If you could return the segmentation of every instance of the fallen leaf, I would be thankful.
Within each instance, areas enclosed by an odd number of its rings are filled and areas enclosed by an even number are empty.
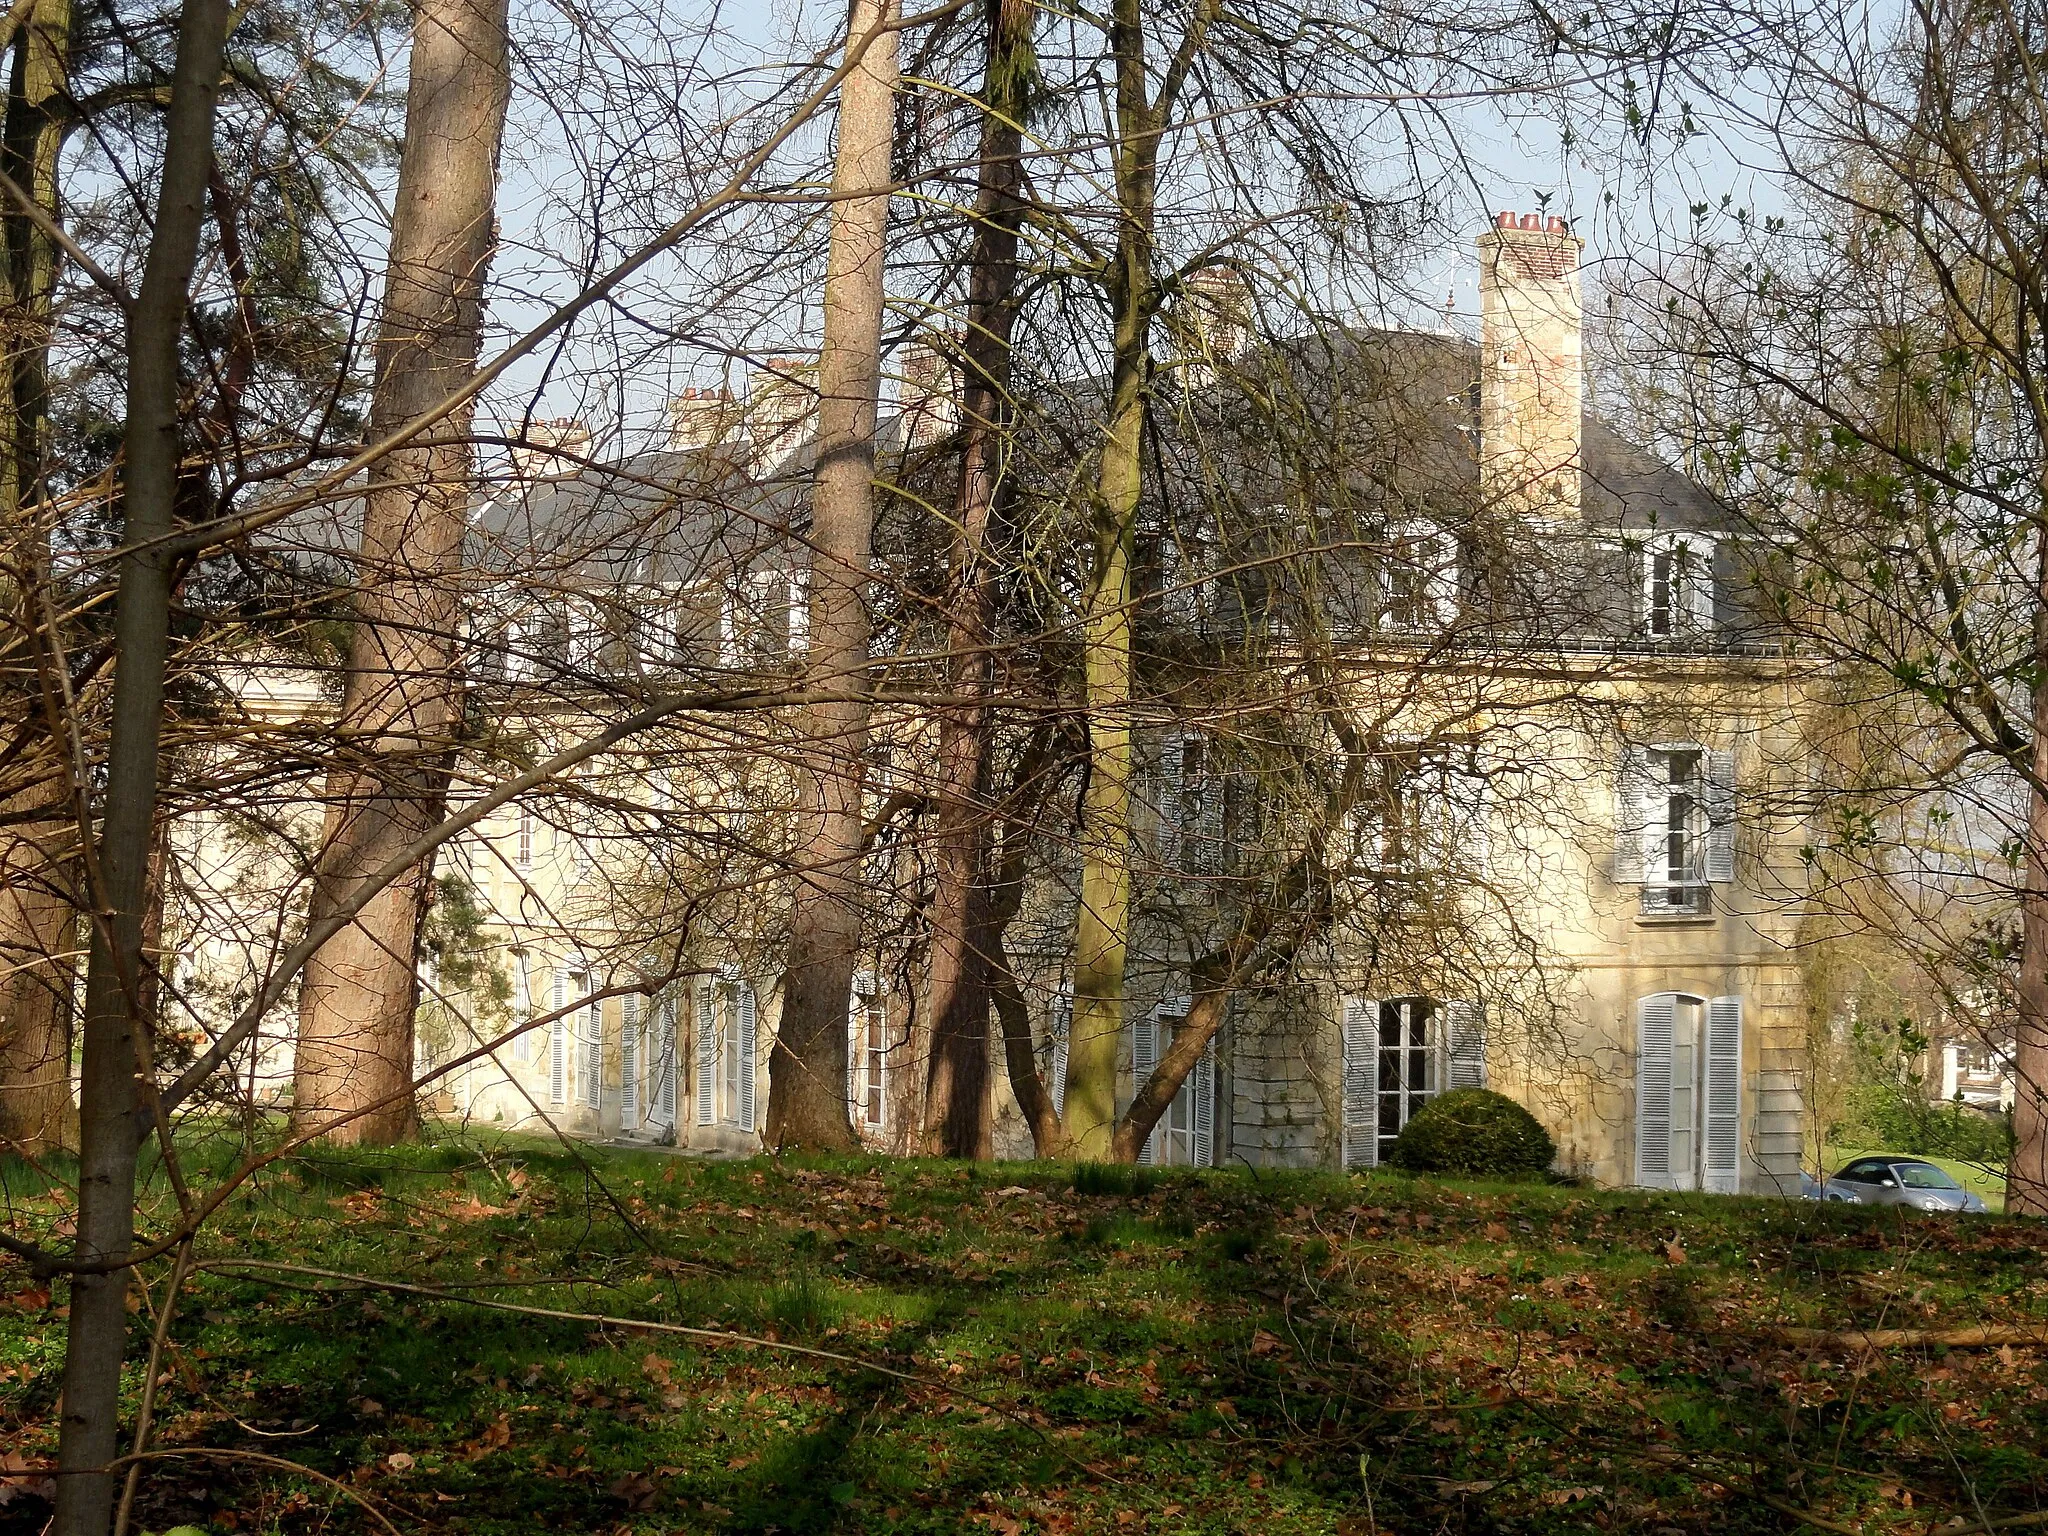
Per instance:
[[[1666,1241],[1665,1248],[1665,1254],[1671,1264],[1682,1265],[1687,1262],[1687,1253],[1676,1237]]]
[[[391,1471],[401,1473],[412,1469],[416,1465],[414,1456],[404,1452],[393,1452],[385,1458],[385,1464]]]

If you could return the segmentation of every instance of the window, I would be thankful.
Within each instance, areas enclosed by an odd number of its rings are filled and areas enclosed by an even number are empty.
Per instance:
[[[880,1130],[886,1123],[887,1006],[877,977],[870,973],[857,975],[849,1012],[849,1102],[855,1124],[868,1129]]]
[[[1436,631],[1454,622],[1458,614],[1460,581],[1455,537],[1434,524],[1423,521],[1408,521],[1388,530],[1382,567],[1380,624],[1383,629],[1406,631]]]
[[[505,681],[516,682],[529,679],[534,675],[533,624],[523,616],[507,619],[502,631],[502,670]]]
[[[722,665],[735,668],[776,663],[809,650],[809,614],[808,582],[802,573],[779,569],[751,571],[735,579],[733,588],[724,599],[720,627]]]
[[[735,979],[706,979],[697,986],[697,1124],[707,1126],[723,1123],[751,1133],[755,1128],[756,1000],[752,985]]]
[[[1347,996],[1341,1004],[1342,1095],[1341,1156],[1345,1167],[1377,1166],[1412,1116],[1445,1087],[1485,1086],[1486,1069],[1483,1015],[1473,1002],[1415,996],[1386,1000]]]
[[[600,671],[607,639],[603,612],[593,604],[585,600],[571,598],[565,605],[567,664],[582,678],[593,677]]]
[[[1214,1162],[1213,1130],[1216,1093],[1215,1044],[1213,1036],[1154,1127],[1140,1153],[1139,1162],[1208,1167]],[[1185,994],[1163,998],[1148,1017],[1135,1023],[1132,1058],[1134,1092],[1146,1084],[1186,1019],[1191,1001]]]
[[[518,811],[516,841],[516,866],[521,873],[532,870],[534,850],[534,817],[530,810],[523,807]]]
[[[1178,733],[1161,744],[1158,799],[1159,833],[1157,857],[1161,869],[1197,874],[1220,874],[1226,865],[1225,799],[1228,781],[1217,765],[1215,743],[1195,733]]]
[[[1636,1183],[1655,1188],[1733,1193],[1740,1189],[1740,1155],[1743,1011],[1740,998],[1663,993],[1641,998],[1637,1005],[1637,1122]]]
[[[1363,801],[1348,816],[1352,859],[1359,869],[1386,877],[1460,876],[1475,877],[1484,874],[1488,860],[1488,779],[1470,749],[1454,746],[1396,749],[1375,760],[1369,769],[1374,778]]]
[[[1643,545],[1644,627],[1651,638],[1670,638],[1712,630],[1715,622],[1714,540],[1699,534],[1667,533],[1652,537]]]
[[[1906,1162],[1896,1165],[1896,1172],[1903,1186],[1910,1189],[1923,1189],[1949,1191],[1957,1191],[1962,1187],[1943,1170],[1931,1164],[1915,1162]]]
[[[1617,791],[1616,881],[1642,886],[1639,909],[1646,916],[1699,916],[1711,912],[1711,886],[1734,879],[1734,755],[1681,744],[1625,750]]]

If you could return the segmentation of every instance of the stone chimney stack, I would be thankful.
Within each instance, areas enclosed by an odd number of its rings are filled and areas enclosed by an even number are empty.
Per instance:
[[[910,448],[924,447],[945,437],[955,429],[960,419],[960,374],[948,352],[925,341],[906,344],[897,355],[900,373],[899,402],[903,428],[903,447]]]
[[[669,450],[679,452],[707,448],[729,442],[735,437],[741,422],[740,405],[731,389],[723,387],[688,388],[669,402]]]
[[[753,370],[744,415],[755,459],[765,463],[780,459],[802,445],[812,432],[818,404],[816,361],[807,357],[778,357]]]
[[[1579,259],[1584,244],[1560,217],[1502,212],[1478,240],[1481,304],[1480,486],[1489,506],[1548,521],[1574,521],[1580,516],[1583,385],[1582,316]]]
[[[1190,278],[1185,287],[1181,321],[1189,362],[1205,377],[1213,377],[1217,368],[1235,360],[1245,349],[1250,338],[1252,314],[1251,294],[1244,276],[1234,265],[1207,269]]]
[[[514,476],[523,481],[564,478],[579,474],[584,465],[574,460],[561,457],[563,451],[579,457],[588,457],[592,436],[587,423],[576,418],[533,419],[526,425],[522,442],[508,450]]]

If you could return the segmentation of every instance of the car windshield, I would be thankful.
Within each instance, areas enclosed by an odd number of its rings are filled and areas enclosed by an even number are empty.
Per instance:
[[[1961,1186],[1944,1171],[1932,1165],[1921,1163],[1903,1163],[1896,1166],[1900,1178],[1905,1187],[1917,1189],[1958,1190]]]

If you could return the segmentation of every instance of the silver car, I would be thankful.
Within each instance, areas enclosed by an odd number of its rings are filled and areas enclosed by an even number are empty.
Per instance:
[[[1980,1197],[1964,1189],[1952,1176],[1934,1164],[1918,1159],[1899,1157],[1866,1157],[1850,1162],[1820,1187],[1823,1200],[1870,1205],[1900,1205],[1928,1211],[1983,1213],[1988,1209]]]

